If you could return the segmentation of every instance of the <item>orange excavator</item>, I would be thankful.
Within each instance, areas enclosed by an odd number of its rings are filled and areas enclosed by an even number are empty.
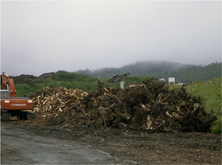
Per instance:
[[[1,93],[0,97],[1,105],[0,103],[1,113],[1,120],[4,121],[10,121],[13,116],[17,116],[17,119],[22,120],[24,120],[36,118],[36,115],[33,111],[32,113],[33,107],[33,100],[28,98],[29,97],[17,97],[16,95],[16,91],[13,79],[11,79],[8,75],[3,72],[1,76],[1,88],[0,93]]]

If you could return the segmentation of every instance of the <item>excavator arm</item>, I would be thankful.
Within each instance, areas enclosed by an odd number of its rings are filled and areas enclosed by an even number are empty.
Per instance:
[[[11,79],[8,75],[3,72],[3,74],[1,76],[1,89],[5,89],[5,90],[9,88],[10,93],[10,97],[18,97],[16,95],[16,91],[13,79]]]

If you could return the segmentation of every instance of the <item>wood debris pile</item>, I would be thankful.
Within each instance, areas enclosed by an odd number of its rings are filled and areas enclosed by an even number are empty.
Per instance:
[[[176,90],[169,90],[165,83],[151,79],[148,79],[144,82],[145,86],[137,86],[121,90],[113,88],[102,87],[104,83],[98,80],[98,86],[96,91],[92,93],[87,93],[77,89],[46,88],[36,93],[33,98],[38,118],[46,118],[49,124],[53,125],[64,124],[75,126],[99,127],[129,128],[137,130],[141,130],[151,132],[179,132],[177,131],[189,132],[193,131],[204,132],[210,131],[211,124],[216,118],[212,113],[206,113],[203,106],[202,107],[201,99],[196,97],[191,97],[189,93],[187,93],[184,86]]]
[[[34,111],[37,115],[37,118],[45,118],[49,120],[49,124],[54,125],[61,124],[65,122],[66,122],[66,120],[70,122],[67,118],[72,118],[72,116],[79,116],[79,113],[81,113],[81,110],[76,110],[80,107],[76,105],[80,104],[80,100],[84,97],[88,95],[89,94],[78,89],[54,88],[50,88],[46,87],[48,88],[44,88],[40,91],[39,91],[34,95],[32,97],[34,104]]]

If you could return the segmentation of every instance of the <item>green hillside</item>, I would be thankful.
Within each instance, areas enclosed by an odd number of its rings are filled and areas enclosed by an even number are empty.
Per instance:
[[[177,83],[187,83],[201,81],[213,80],[215,76],[216,77],[221,77],[221,62],[219,63],[213,63],[206,66],[187,65],[183,64],[161,61],[157,62],[153,61],[147,61],[143,62],[138,62],[134,64],[126,65],[120,68],[105,68],[94,70],[84,69],[86,70],[80,70],[76,72],[76,73],[89,75],[95,77],[108,78],[112,78],[114,74],[121,74],[130,73],[129,77],[130,76],[139,76],[143,77],[146,76],[159,78],[163,78],[166,80],[170,77],[175,77],[176,84]]]
[[[56,87],[77,88],[83,90],[87,92],[91,92],[95,90],[98,78],[100,78],[105,82],[112,78],[114,74],[119,74],[130,73],[128,76],[128,83],[141,83],[148,77],[163,78],[167,81],[168,77],[175,77],[177,83],[182,82],[187,84],[204,81],[212,81],[216,78],[221,77],[221,63],[213,63],[206,66],[183,65],[183,64],[168,62],[151,62],[138,62],[134,64],[127,65],[120,68],[107,68],[93,71],[87,70],[80,70],[77,72],[57,71],[54,76],[46,79],[41,80],[36,77],[31,75],[27,75],[13,76],[17,91],[19,96],[25,95],[29,96],[38,90],[44,87]],[[119,87],[119,84],[106,83],[105,86],[110,86]],[[126,78],[121,79],[126,82]]]

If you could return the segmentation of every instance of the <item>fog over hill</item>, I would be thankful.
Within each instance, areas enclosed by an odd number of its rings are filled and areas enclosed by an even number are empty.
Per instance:
[[[118,68],[110,67],[103,68],[92,70],[88,69],[88,68],[84,70],[79,70],[75,72],[77,73],[91,75],[97,77],[105,78],[109,78],[111,73],[111,75],[116,74],[121,74],[130,73],[130,76],[148,76],[153,74],[150,72],[158,72],[162,71],[167,72],[175,71],[182,68],[187,68],[192,67],[197,65],[185,64],[177,63],[173,62],[163,61],[137,61],[137,62],[125,65],[122,65],[124,66]]]
[[[121,68],[104,68],[93,70],[86,69],[77,71],[76,73],[89,75],[91,76],[103,78],[110,78],[114,75],[129,73],[129,76],[145,76],[168,79],[168,77],[176,77],[176,82],[187,82],[185,83],[196,81],[213,80],[214,77],[220,77],[221,75],[221,62],[219,63],[217,62],[204,66],[199,65],[183,64],[173,62],[161,61],[138,61],[138,62],[120,67]]]
[[[161,61],[139,61],[134,63],[122,66],[123,67],[117,68],[112,67],[110,68],[104,68],[93,70],[87,69],[83,70],[79,70],[75,72],[68,72],[71,74],[75,74],[77,73],[81,75],[86,75],[98,78],[105,78],[109,79],[113,77],[113,75],[119,75],[129,73],[128,77],[129,76],[136,77],[148,77],[163,78],[167,81],[169,77],[175,77],[176,83],[184,82],[185,83],[200,81],[214,80],[215,77],[221,77],[221,62],[217,62],[204,66],[199,65],[183,64],[173,62]],[[11,76],[15,80],[17,81],[14,82],[19,82],[24,80],[27,79],[35,79],[36,77],[37,76],[29,75],[25,75],[23,74],[19,76]],[[53,71],[56,73],[59,71]],[[58,70],[61,71],[63,70]]]

